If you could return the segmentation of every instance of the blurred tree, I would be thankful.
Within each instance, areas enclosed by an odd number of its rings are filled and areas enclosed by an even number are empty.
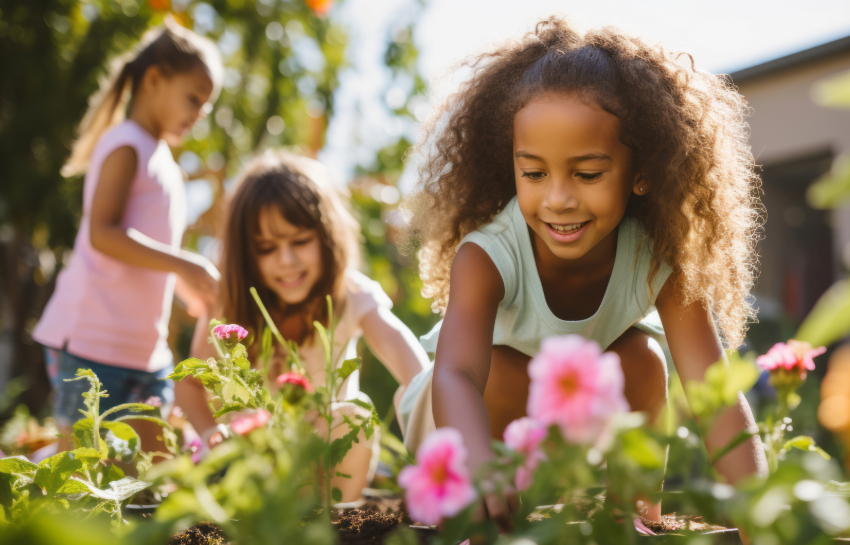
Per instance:
[[[208,119],[198,122],[182,148],[172,151],[192,177],[205,180],[215,203],[188,232],[184,244],[194,247],[216,233],[225,179],[235,174],[243,161],[259,148],[283,145],[312,156],[321,148],[345,52],[346,32],[324,17],[333,0],[87,0],[83,2],[68,0],[0,1],[0,195],[0,341],[12,347],[9,362],[0,362],[0,388],[6,364],[11,377],[25,376],[30,386],[21,399],[36,413],[43,408],[49,389],[43,369],[40,347],[29,336],[52,290],[55,276],[71,251],[81,211],[82,177],[63,179],[58,172],[68,155],[74,131],[111,58],[129,50],[147,29],[160,23],[170,12],[180,23],[216,41],[226,62],[224,89]],[[384,239],[367,238],[368,264],[385,286],[407,264]],[[416,53],[408,34],[406,40],[392,41],[385,61],[395,71],[413,72]],[[396,179],[407,142],[398,142],[379,163],[374,173],[386,181]],[[410,293],[418,294],[416,275],[409,270],[401,276],[401,289],[389,290],[396,302],[406,301]],[[396,306],[401,318],[421,316],[421,301]],[[364,223],[378,213],[375,200],[361,196]]]

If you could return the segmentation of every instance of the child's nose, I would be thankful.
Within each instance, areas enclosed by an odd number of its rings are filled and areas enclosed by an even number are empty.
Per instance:
[[[283,246],[280,251],[280,261],[281,265],[289,266],[294,265],[298,263],[298,259],[296,254],[291,246]]]
[[[578,202],[574,189],[571,184],[567,181],[555,179],[550,184],[547,190],[545,198],[544,205],[555,212],[577,208]]]

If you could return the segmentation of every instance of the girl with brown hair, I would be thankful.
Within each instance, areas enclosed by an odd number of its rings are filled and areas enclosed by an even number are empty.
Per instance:
[[[445,314],[441,327],[427,337],[436,352],[435,366],[416,378],[400,402],[406,443],[412,451],[433,427],[449,426],[460,430],[468,447],[471,470],[492,456],[490,439],[500,439],[507,424],[526,413],[529,379],[526,366],[546,336],[578,334],[619,355],[625,378],[625,395],[632,409],[658,416],[667,396],[666,360],[659,341],[666,343],[682,382],[702,380],[707,366],[725,359],[724,346],[738,347],[753,313],[747,301],[754,277],[759,205],[752,153],[747,143],[746,104],[727,79],[696,70],[692,62],[678,63],[681,56],[610,27],[583,33],[558,16],[540,21],[532,32],[464,62],[465,83],[437,108],[425,131],[420,186],[407,202],[412,240],[418,243],[423,290]],[[766,474],[766,461],[757,434],[719,460],[715,469],[732,484],[753,474]],[[723,412],[703,438],[712,454],[755,423],[742,393],[737,406]],[[485,498],[488,515],[504,522],[510,509],[503,499]],[[657,519],[661,510],[657,505],[647,515]]]
[[[332,296],[336,325],[332,358],[337,364],[356,355],[356,343],[362,335],[372,351],[401,384],[397,397],[429,360],[411,331],[390,310],[392,303],[378,283],[359,273],[359,226],[328,179],[325,170],[317,161],[288,153],[267,152],[254,159],[243,171],[229,205],[223,240],[221,296],[212,315],[243,326],[256,335],[263,331],[263,318],[248,289],[255,287],[284,338],[295,341],[307,372],[314,383],[324,384],[324,351],[314,336],[314,320],[328,326],[326,296]],[[379,447],[376,435],[368,442],[362,436],[336,470],[352,478],[335,477],[332,485],[342,491],[343,501],[353,501],[370,481],[377,463]],[[202,385],[196,380],[183,380],[177,384],[177,401],[209,447],[223,439],[210,411]],[[359,372],[353,373],[342,386],[334,411],[338,418],[364,410],[346,400],[363,396],[359,389]],[[192,345],[192,355],[205,359],[215,354],[207,342],[209,317],[199,319]],[[271,376],[283,374],[284,353],[276,355]],[[249,349],[254,360],[260,343],[255,341]]]

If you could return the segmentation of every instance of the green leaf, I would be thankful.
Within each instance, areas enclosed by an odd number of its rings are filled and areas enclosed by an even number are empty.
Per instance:
[[[351,448],[359,433],[359,428],[353,427],[350,431],[341,437],[333,441],[330,446],[328,456],[329,460],[329,464],[332,468],[340,463]]]
[[[740,445],[758,433],[757,429],[752,430],[745,430],[740,432],[723,448],[716,452],[711,462],[712,464],[716,464],[720,459]]]
[[[13,473],[26,473],[37,470],[39,466],[22,456],[12,456],[0,459],[0,473],[12,474]]]
[[[48,494],[55,494],[74,473],[83,468],[83,462],[72,457],[71,452],[66,451],[55,455],[41,461],[35,476],[35,484],[46,490]]]
[[[314,321],[314,325],[319,335],[320,340],[322,344],[326,361],[330,361],[333,358],[331,350],[328,334],[324,326],[318,321]]]
[[[96,449],[88,447],[84,447],[70,451],[74,458],[80,460],[85,467],[92,467],[98,463],[101,459],[101,455]]]
[[[12,503],[14,500],[14,495],[13,490],[15,481],[17,480],[15,476],[7,473],[0,473],[0,506],[11,507]],[[3,509],[0,507],[0,517],[2,517]]]
[[[830,455],[824,451],[819,447],[816,446],[814,439],[808,436],[798,436],[788,441],[783,445],[783,449],[787,450],[793,447],[808,452],[816,452],[827,460],[831,459]]]
[[[349,377],[352,373],[360,368],[362,364],[362,359],[358,357],[350,359],[344,361],[340,367],[336,371],[338,376],[342,381]]]
[[[658,469],[663,468],[666,456],[665,451],[659,444],[640,429],[634,429],[627,432],[621,436],[622,446],[622,452],[643,468],[648,469]]]
[[[71,495],[83,493],[87,494],[89,493],[89,489],[79,478],[71,477],[63,484],[57,492],[57,494]]]
[[[222,408],[217,411],[213,414],[213,418],[217,419],[221,416],[230,412],[241,410],[243,407],[243,405],[238,403],[225,403]]]
[[[806,191],[806,197],[809,204],[815,209],[827,209],[836,208],[850,198],[850,155],[845,154],[838,157],[834,160],[831,170],[814,181]]]
[[[850,280],[838,281],[822,295],[801,325],[794,338],[798,340],[807,342],[816,347],[829,345],[848,334],[850,330]]]
[[[347,400],[348,401],[357,406],[367,410],[371,412],[375,409],[374,408],[371,404],[360,399],[354,398],[355,399]]]
[[[338,503],[342,501],[342,493],[340,489],[335,487],[332,489],[332,493],[331,495],[334,502]]]
[[[90,494],[101,499],[115,501],[122,501],[151,486],[153,483],[142,481],[128,477],[109,483],[110,489],[100,489],[90,483],[76,477],[72,477],[73,480],[85,486]]]

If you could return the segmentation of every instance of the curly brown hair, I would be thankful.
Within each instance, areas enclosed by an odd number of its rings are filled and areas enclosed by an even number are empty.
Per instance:
[[[728,78],[698,71],[688,54],[686,66],[676,62],[684,56],[609,27],[582,33],[560,16],[540,20],[533,31],[516,41],[508,41],[491,51],[465,59],[455,70],[470,71],[466,80],[430,115],[417,151],[423,158],[417,189],[405,202],[408,241],[419,247],[420,274],[425,286],[422,294],[435,298],[434,308],[444,312],[448,302],[450,267],[461,238],[493,219],[516,194],[512,156],[513,116],[533,98],[545,93],[570,93],[596,104],[620,119],[622,141],[633,150],[635,170],[647,180],[653,190],[641,197],[631,196],[625,213],[641,221],[654,243],[651,278],[665,261],[672,269],[675,292],[681,306],[701,300],[711,311],[727,346],[739,346],[755,313],[748,300],[757,266],[755,247],[760,231],[760,185],[748,140],[747,105]]]

